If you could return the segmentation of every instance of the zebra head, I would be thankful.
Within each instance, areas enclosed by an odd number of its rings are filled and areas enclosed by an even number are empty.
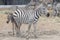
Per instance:
[[[14,18],[13,20],[13,14],[11,13],[7,13],[7,19],[6,23],[9,23],[11,20],[13,23]]]
[[[51,15],[46,11],[48,11],[47,6],[43,4],[39,4],[41,5],[37,6],[35,10],[38,10],[38,13],[41,15],[39,16],[44,16],[49,17]]]
[[[43,6],[43,4],[42,4],[36,7],[36,9],[34,9],[38,11],[38,14],[40,14],[40,16],[43,16],[44,14],[47,14],[45,12],[46,11],[46,8]],[[43,14],[43,15],[42,15]]]

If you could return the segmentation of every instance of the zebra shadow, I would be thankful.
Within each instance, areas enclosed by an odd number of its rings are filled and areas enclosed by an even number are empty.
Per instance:
[[[60,32],[55,30],[50,30],[52,31],[44,31],[38,32],[40,31],[36,32],[37,39],[38,38],[42,38],[42,36],[47,35],[48,36],[55,35],[59,35],[60,33]],[[20,38],[27,38],[31,39],[29,38],[34,39],[36,39],[35,35],[34,37],[34,32],[30,32],[29,36],[27,37],[26,34],[27,36],[27,32],[21,32],[21,34]],[[0,33],[0,37],[15,37],[17,36],[12,34],[14,33],[10,31],[5,34],[6,33]],[[47,36],[47,38],[48,38],[48,37]]]

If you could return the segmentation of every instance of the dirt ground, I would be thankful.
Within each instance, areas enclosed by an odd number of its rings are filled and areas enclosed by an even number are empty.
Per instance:
[[[26,33],[27,35],[26,30],[28,29],[28,25],[27,24],[23,24],[21,27],[21,37],[17,37],[12,35],[12,24],[11,23],[7,24],[6,22],[7,20],[6,16],[8,15],[3,13],[6,11],[1,12],[3,11],[0,11],[0,40],[56,40],[60,40],[60,18],[56,17],[47,17],[49,18],[45,17],[40,17],[39,20],[36,25],[37,25],[36,28],[36,32],[37,38],[34,38],[33,31],[34,28],[32,24],[32,26],[30,32],[30,34],[29,39],[26,39],[26,35],[25,37]]]

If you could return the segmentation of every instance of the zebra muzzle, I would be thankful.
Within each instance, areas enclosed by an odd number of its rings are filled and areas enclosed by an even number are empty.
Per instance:
[[[46,16],[49,17],[50,15],[48,12]]]
[[[9,23],[9,21],[6,21],[6,23]]]

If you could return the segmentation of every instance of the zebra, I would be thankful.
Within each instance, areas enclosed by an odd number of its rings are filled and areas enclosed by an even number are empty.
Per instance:
[[[18,37],[20,34],[20,28],[22,24],[29,24],[28,31],[27,31],[29,35],[29,30],[30,30],[32,23],[34,26],[34,33],[36,30],[36,26],[35,28],[36,24],[37,20],[38,22],[39,16],[40,15],[41,15],[38,11],[40,10],[26,10],[20,9],[22,10],[18,9],[10,16],[10,19],[15,23],[16,29],[16,33]],[[8,20],[9,22],[9,17]],[[18,36],[18,34],[19,34],[19,35]]]
[[[60,3],[57,3],[56,6],[57,16],[60,17]]]
[[[29,35],[30,31],[29,33],[32,23],[34,27],[34,32],[36,32],[36,25],[39,18],[40,15],[41,17],[41,13],[40,6],[38,6],[35,10],[31,9],[27,9],[21,8],[23,9],[19,8],[21,9],[17,9],[12,13],[8,15],[10,17],[7,17],[8,21],[7,19],[7,23],[11,21],[12,21],[13,24],[15,24],[16,30],[16,36],[19,36],[17,37],[21,36],[20,31],[21,25],[24,24],[28,24],[29,26],[27,31]],[[36,37],[36,33],[34,33],[35,38]],[[14,32],[14,31],[13,30],[13,32]]]
[[[13,35],[15,35],[14,31],[16,22],[15,21],[13,17],[12,13],[8,12],[5,12],[5,14],[8,14],[6,24],[7,22],[7,24],[11,21],[13,28],[12,26]]]
[[[57,5],[56,1],[53,5],[53,15],[54,17],[57,16],[57,10],[56,5]]]

